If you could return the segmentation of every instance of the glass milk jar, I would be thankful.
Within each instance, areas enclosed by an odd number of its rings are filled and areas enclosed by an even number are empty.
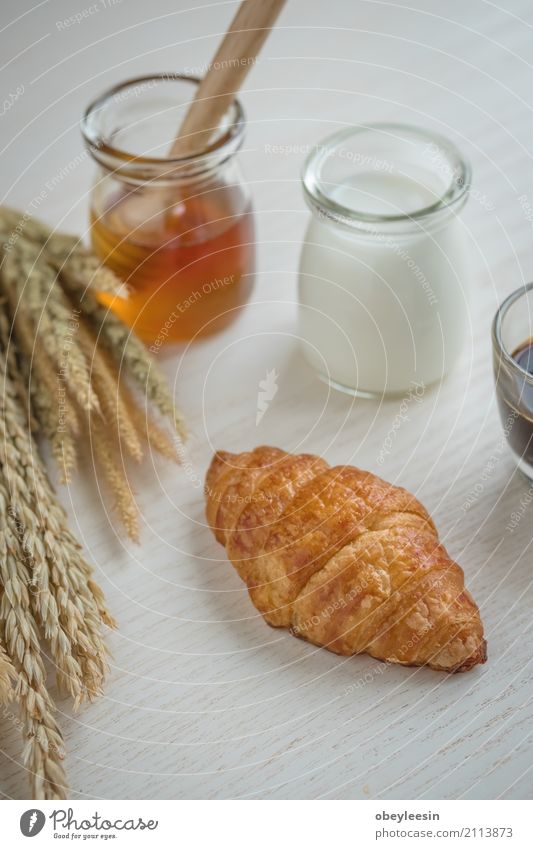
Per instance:
[[[340,390],[371,397],[406,392],[414,385],[427,386],[443,378],[459,357],[468,329],[467,235],[459,215],[465,203],[470,182],[470,168],[454,145],[445,138],[399,123],[350,128],[332,135],[314,149],[303,168],[303,192],[312,215],[302,247],[299,281],[299,330],[304,354],[321,378]]]

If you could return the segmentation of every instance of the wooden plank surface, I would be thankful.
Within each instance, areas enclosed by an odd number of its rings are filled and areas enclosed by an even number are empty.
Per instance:
[[[253,301],[231,329],[213,340],[163,356],[163,364],[193,430],[187,466],[180,471],[154,459],[132,478],[143,513],[142,545],[132,546],[111,528],[108,503],[102,503],[88,461],[75,485],[60,491],[121,627],[109,640],[114,655],[106,696],[74,716],[65,702],[60,703],[74,797],[133,798],[524,798],[532,795],[531,748],[531,490],[514,468],[502,437],[492,386],[489,333],[492,316],[502,296],[533,276],[533,224],[526,203],[533,205],[533,12],[527,0],[503,3],[414,0],[410,3],[339,0],[326,4],[291,0],[248,81],[243,100],[250,124],[241,159],[257,210],[259,273]],[[368,658],[343,659],[267,627],[253,609],[238,578],[204,524],[201,482],[214,447],[239,451],[264,442],[323,454],[331,463],[354,462],[414,491],[430,510],[452,555],[464,566],[468,585],[480,605],[489,643],[489,663],[469,674],[447,677],[428,671],[387,667]],[[443,385],[408,403],[406,418],[396,427],[401,401],[376,404],[331,393],[310,372],[298,353],[295,304],[297,260],[307,218],[298,177],[307,148],[338,127],[375,120],[414,122],[452,136],[474,164],[474,190],[464,215],[472,239],[471,339],[458,368]],[[235,9],[235,2],[187,4],[184,0],[95,4],[92,12],[82,0],[35,4],[10,0],[2,5],[4,90],[22,92],[2,114],[2,199],[23,209],[33,208],[52,224],[84,231],[92,165],[83,152],[77,122],[86,103],[109,83],[154,70],[202,71]],[[0,790],[6,798],[26,796],[16,719],[6,710],[1,718]],[[279,392],[256,427],[257,385],[272,368],[278,372]],[[377,459],[392,428],[392,446],[380,465]],[[64,24],[77,11],[82,19]]]

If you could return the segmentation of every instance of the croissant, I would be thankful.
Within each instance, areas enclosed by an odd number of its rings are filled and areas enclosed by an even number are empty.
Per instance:
[[[293,634],[342,655],[365,653],[384,661],[450,672],[465,671],[486,660],[486,644],[478,608],[465,587],[463,571],[441,544],[430,516],[414,496],[402,488],[389,484],[369,472],[349,466],[330,467],[322,458],[309,454],[294,455],[270,446],[239,454],[217,451],[210,465],[205,484],[207,521],[242,579],[246,582],[253,604],[271,626],[288,627]]]

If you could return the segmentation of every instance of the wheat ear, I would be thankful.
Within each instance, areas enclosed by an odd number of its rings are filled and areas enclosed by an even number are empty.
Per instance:
[[[119,318],[107,308],[100,304],[90,281],[86,279],[75,264],[69,260],[61,268],[60,279],[85,314],[93,323],[98,340],[104,343],[118,364],[137,384],[147,398],[158,407],[160,412],[171,420],[182,441],[187,438],[187,429],[182,415],[176,408],[165,377],[156,366],[146,347]]]
[[[12,700],[14,694],[13,685],[16,679],[16,672],[7,654],[1,641],[0,642],[0,704],[5,704]]]
[[[15,250],[3,256],[2,276],[12,312],[23,311],[32,322],[33,328],[32,338],[39,338],[44,348],[70,392],[80,407],[88,411],[98,409],[97,399],[91,390],[90,379],[85,359],[76,342],[75,336],[78,315],[56,282],[56,275],[40,248],[20,237]]]
[[[35,447],[31,443],[17,418],[17,409],[10,391],[9,380],[4,379],[3,403],[5,434],[0,434],[0,454],[8,490],[4,495],[8,515],[15,523],[15,533],[19,535],[21,545],[29,563],[33,590],[30,600],[51,648],[60,687],[72,695],[76,706],[86,697],[92,698],[99,691],[107,669],[106,650],[101,636],[95,639],[94,622],[99,618],[98,605],[79,593],[79,586],[72,584],[69,561],[73,553],[69,536],[67,551],[63,545],[65,536],[65,515],[57,504]],[[101,666],[100,682],[94,687],[95,675],[91,667],[86,677],[83,670],[89,663]],[[78,550],[76,559],[81,559]]]
[[[108,439],[103,422],[96,416],[91,416],[90,423],[91,442],[96,462],[104,474],[115,500],[115,507],[130,538],[135,542],[139,542],[139,515],[137,506],[127,480],[120,466],[116,451]]]
[[[53,366],[39,338],[34,338],[31,323],[21,310],[17,310],[13,326],[15,332],[10,335],[6,316],[2,316],[0,330],[4,339],[15,338],[18,348],[24,355],[20,359],[24,385],[30,388],[29,408],[35,418],[37,424],[42,433],[51,443],[53,455],[60,469],[62,482],[69,483],[77,462],[77,437],[80,431],[79,422],[72,399],[64,389],[61,397],[60,379]],[[63,407],[63,417],[59,416]]]
[[[76,251],[83,251],[83,247],[78,237],[68,235],[63,233],[53,232],[43,223],[36,219],[7,206],[0,206],[0,232],[11,250],[15,248],[19,238],[22,237],[46,248],[47,252],[59,258],[66,258]]]
[[[79,343],[90,366],[91,380],[99,400],[99,404],[105,422],[114,432],[120,451],[123,445],[126,450],[135,460],[140,461],[143,455],[142,446],[129,410],[124,402],[120,385],[120,378],[113,362],[106,351],[101,350],[91,329],[80,323],[79,334]]]
[[[29,587],[30,577],[24,564],[24,554],[20,549],[17,539],[8,529],[0,530],[0,578],[3,588],[0,604],[0,625],[3,641],[16,675],[15,695],[20,707],[25,743],[23,754],[23,761],[29,772],[32,797],[36,799],[65,799],[67,791],[67,779],[62,765],[64,750],[62,734],[55,720],[53,704],[45,684],[46,677],[41,655],[37,625],[30,611]]]
[[[130,417],[135,426],[140,438],[146,441],[152,451],[154,448],[159,454],[177,463],[181,462],[178,449],[175,443],[166,431],[156,423],[147,410],[143,410],[138,404],[131,390],[124,385],[121,390],[124,401],[129,412]]]

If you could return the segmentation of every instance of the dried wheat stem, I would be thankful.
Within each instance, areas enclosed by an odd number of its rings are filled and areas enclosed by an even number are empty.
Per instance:
[[[40,799],[64,799],[68,789],[62,762],[64,756],[62,736],[54,717],[54,706],[47,689],[39,636],[45,636],[56,668],[59,686],[71,695],[75,705],[100,693],[108,669],[107,652],[101,633],[101,624],[116,625],[106,609],[102,591],[98,587],[73,535],[67,530],[65,513],[58,503],[22,412],[29,407],[25,387],[31,387],[31,403],[45,434],[57,439],[63,423],[66,434],[61,442],[64,466],[73,466],[73,457],[65,456],[65,441],[81,431],[69,389],[84,412],[99,408],[93,395],[85,357],[74,336],[76,328],[70,321],[77,315],[62,289],[57,284],[47,258],[50,254],[67,256],[75,247],[76,240],[57,238],[36,222],[22,221],[20,229],[9,210],[0,210],[0,236],[4,245],[0,277],[14,323],[15,335],[4,313],[0,313],[0,514],[4,519],[0,532],[0,699],[9,695],[9,679],[16,675],[15,695],[24,725],[24,761],[30,775],[33,798]],[[61,422],[59,380],[66,381],[64,422]],[[46,244],[47,254],[40,250]]]
[[[64,627],[64,618],[61,614],[62,599],[57,593],[51,580],[49,566],[40,535],[33,530],[37,520],[30,508],[26,503],[21,511],[17,510],[14,500],[7,492],[5,479],[0,484],[0,503],[6,508],[7,524],[14,538],[18,539],[19,549],[25,559],[26,570],[30,580],[29,591],[29,599],[33,613],[51,647],[51,653],[55,666],[58,684],[61,691],[69,693],[76,702],[81,699],[83,691],[82,672],[75,656],[69,633]],[[25,522],[32,522],[29,526]]]
[[[169,435],[152,418],[147,411],[139,407],[130,390],[123,386],[122,391],[123,398],[129,412],[131,418],[141,438],[145,440],[151,449],[155,449],[161,455],[175,462],[179,463],[180,459],[177,447]]]
[[[18,271],[23,286],[29,271],[39,284],[31,294],[33,308],[42,312],[43,300],[54,290],[52,307],[58,312],[60,299],[53,284],[56,273],[60,272],[61,282],[80,308],[94,323],[99,338],[107,345],[120,367],[124,366],[151,402],[155,404],[163,415],[169,417],[181,439],[186,440],[187,430],[181,413],[176,409],[165,378],[156,367],[153,360],[144,346],[116,316],[100,304],[95,293],[99,291],[114,295],[123,284],[115,273],[105,266],[74,237],[52,232],[44,224],[3,206],[0,210],[0,233],[13,228],[16,238],[8,253],[7,274],[12,283],[14,264]],[[71,371],[84,369],[73,353]],[[78,398],[78,402],[84,408],[84,403]]]
[[[13,468],[15,458],[13,450],[7,450],[11,502],[17,505],[17,526],[23,537],[25,552],[31,554],[33,592],[30,597],[32,607],[42,625],[44,634],[50,644],[60,688],[72,695],[76,707],[86,698],[91,699],[100,692],[107,672],[107,652],[100,631],[103,620],[100,614],[100,600],[88,585],[88,575],[79,550],[71,546],[71,536],[66,532],[64,512],[52,500],[53,496],[44,479],[45,475],[38,462],[32,461],[31,468],[26,458],[19,456],[17,466]],[[35,493],[35,504],[29,503],[26,495],[27,491]],[[84,574],[85,587],[80,587],[79,574]],[[15,437],[15,445],[21,441]]]
[[[82,426],[92,439],[96,458],[113,490],[119,512],[132,538],[138,535],[138,512],[120,461],[122,445],[131,457],[141,459],[144,440],[167,458],[179,459],[178,446],[136,402],[121,377],[122,372],[142,389],[145,400],[151,401],[163,415],[170,417],[182,440],[186,434],[183,420],[176,410],[164,376],[158,372],[148,351],[121,321],[98,301],[98,293],[116,293],[122,284],[114,273],[101,264],[94,254],[80,247],[75,239],[51,232],[47,227],[12,210],[0,208],[0,238],[6,238],[0,271],[0,283],[7,297],[21,360],[22,382],[30,387],[30,402],[42,433],[50,442],[64,481],[69,481],[76,464],[76,450]],[[14,363],[8,370],[14,383],[18,378]]]
[[[88,290],[92,292],[104,292],[111,295],[118,294],[124,285],[121,279],[109,268],[101,263],[95,255],[88,252],[77,252],[69,255],[67,269],[74,278],[73,282],[78,280],[78,298]],[[63,266],[55,259],[54,264],[59,273],[63,270]]]
[[[17,210],[4,206],[0,206],[0,232],[9,245],[9,249],[13,249],[21,236],[46,248],[47,251],[55,256],[65,258],[75,251],[83,251],[83,246],[80,241],[79,237],[71,236],[63,233],[53,232],[39,220]]]
[[[1,401],[5,425],[4,432],[0,433],[0,461],[3,467],[8,489],[4,494],[7,511],[11,510],[16,520],[16,529],[33,571],[32,584],[35,590],[31,595],[32,606],[38,616],[51,647],[60,686],[70,693],[77,706],[85,697],[92,698],[100,689],[107,670],[106,650],[99,631],[100,623],[99,602],[87,587],[88,574],[85,569],[86,591],[81,593],[78,583],[74,584],[70,573],[72,560],[83,561],[79,551],[72,547],[70,535],[66,530],[64,513],[55,500],[53,492],[36,450],[17,418],[17,410],[9,381],[4,374],[4,393]]]
[[[41,656],[37,624],[30,611],[29,589],[30,577],[24,564],[24,555],[15,536],[7,529],[0,530],[0,582],[3,588],[0,604],[0,628],[2,639],[17,676],[15,696],[19,703],[23,722],[25,742],[23,760],[29,772],[33,799],[66,799],[67,782],[62,763],[64,756],[63,738],[53,715],[53,704],[45,684],[45,672]]]
[[[80,272],[68,260],[63,266],[60,279],[73,298],[77,297],[81,309],[93,322],[98,339],[106,345],[118,364],[139,387],[150,401],[155,404],[164,416],[169,417],[181,439],[186,440],[187,431],[184,419],[175,406],[165,376],[159,371],[145,346],[117,316],[99,303],[94,291]]]
[[[103,471],[115,499],[117,511],[128,534],[133,541],[138,542],[139,536],[138,509],[127,480],[117,461],[117,455],[107,436],[104,424],[96,417],[92,415],[90,425],[92,446],[97,463]]]
[[[102,636],[102,623],[113,628],[117,625],[107,611],[102,591],[92,579],[92,570],[81,555],[81,549],[65,526],[65,517],[62,509],[55,502],[42,518],[41,534],[46,558],[48,581],[57,602],[61,625],[71,643],[72,655],[80,669],[80,688],[77,693],[72,693],[76,709],[85,698],[91,700],[102,692],[104,682],[108,672],[108,651]]]
[[[101,350],[92,331],[82,323],[79,329],[79,342],[90,365],[92,382],[98,397],[100,406],[104,420],[113,430],[120,450],[124,446],[129,454],[139,462],[143,455],[142,446],[128,408],[124,402],[121,392],[119,375],[114,364],[106,351]]]
[[[102,623],[113,629],[117,625],[106,608],[104,595],[100,587],[94,582],[92,569],[82,556],[81,547],[66,525],[66,516],[63,509],[53,496],[53,491],[46,475],[38,484],[47,500],[46,514],[42,517],[43,537],[48,553],[48,558],[54,565],[54,585],[62,588],[63,594],[68,593],[68,621],[70,625],[70,633],[83,674],[84,698],[92,699],[102,691],[102,687],[108,671],[107,655],[108,651],[101,633]]]
[[[56,283],[56,275],[38,246],[28,242],[21,237],[17,243],[16,249],[4,255],[2,266],[2,279],[14,313],[20,310],[28,316],[33,325],[32,339],[38,337],[68,389],[81,408],[89,411],[98,409],[97,399],[92,392],[86,361],[76,342],[75,335],[78,325],[78,312],[73,308],[60,287]]]
[[[21,370],[24,374],[24,384],[30,387],[31,405],[28,405],[42,433],[51,442],[53,455],[61,471],[62,482],[70,483],[72,471],[76,468],[77,460],[76,437],[79,433],[79,424],[72,400],[61,383],[39,338],[33,339],[30,320],[19,311],[15,314],[14,326],[17,344],[25,356],[21,357]],[[0,331],[4,341],[6,338],[5,319]]]
[[[36,453],[29,455],[24,451],[25,444],[24,435],[13,408],[8,386],[4,386],[4,395],[2,402],[6,434],[0,435],[0,459],[3,477],[0,481],[0,503],[8,526],[18,542],[26,563],[26,567],[31,585],[29,597],[30,605],[42,628],[45,638],[49,641],[60,687],[79,702],[83,692],[82,675],[69,634],[65,628],[65,606],[70,599],[62,593],[58,593],[50,573],[53,568],[48,559],[46,547],[42,539],[41,521],[37,515],[33,499],[44,508],[46,499],[40,489],[35,467],[40,462]]]
[[[3,344],[6,360],[6,366],[7,372],[15,388],[20,407],[24,412],[30,427],[32,431],[37,429],[37,423],[33,416],[28,391],[28,384],[23,377],[22,370],[22,361],[21,352],[15,337],[12,326],[4,311],[8,300],[4,297],[0,299],[0,335]]]
[[[16,678],[15,670],[6,652],[0,639],[0,704],[4,704],[10,701],[13,697],[13,685]]]

